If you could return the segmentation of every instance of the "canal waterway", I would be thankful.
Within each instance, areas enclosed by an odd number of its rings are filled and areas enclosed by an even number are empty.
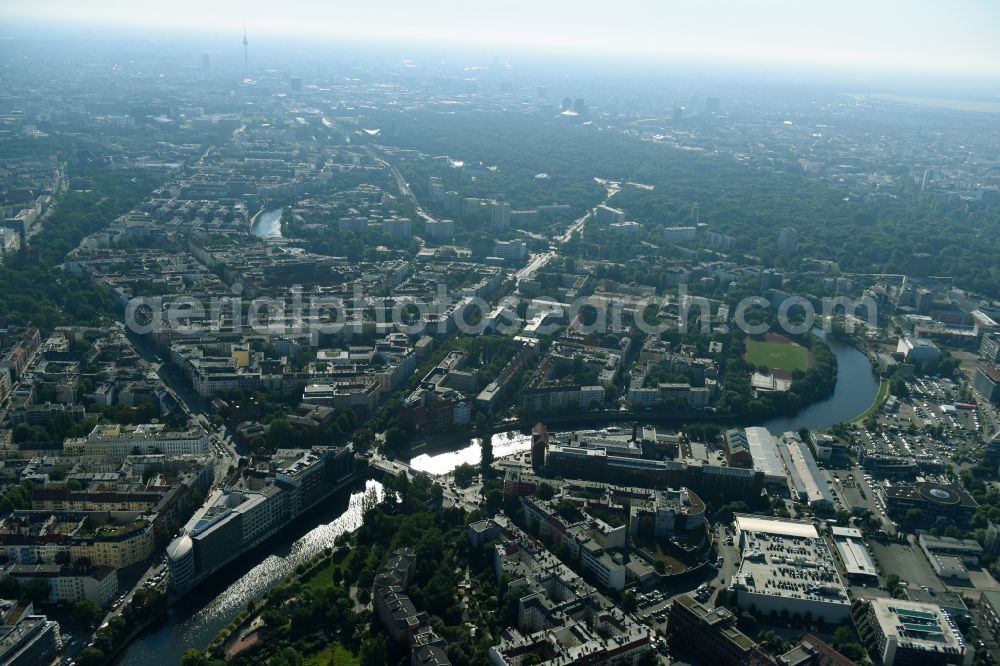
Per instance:
[[[261,238],[281,238],[282,234],[280,221],[283,212],[281,208],[260,213],[254,221],[251,227],[251,234]]]

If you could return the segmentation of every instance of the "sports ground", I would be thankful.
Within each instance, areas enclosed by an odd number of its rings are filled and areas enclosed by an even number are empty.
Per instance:
[[[768,336],[764,339],[751,338],[747,340],[747,350],[744,358],[750,363],[756,366],[762,365],[775,370],[782,370],[789,373],[797,369],[804,371],[809,368],[809,350],[785,338],[778,336]]]

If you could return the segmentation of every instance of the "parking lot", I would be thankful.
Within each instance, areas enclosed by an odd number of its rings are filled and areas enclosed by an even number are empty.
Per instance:
[[[946,589],[944,585],[931,568],[923,553],[915,545],[871,539],[869,543],[882,571],[886,575],[895,573],[905,580],[911,586],[925,586],[937,589]]]

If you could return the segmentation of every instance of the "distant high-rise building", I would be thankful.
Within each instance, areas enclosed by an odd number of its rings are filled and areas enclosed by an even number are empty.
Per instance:
[[[503,233],[509,229],[510,221],[510,214],[511,208],[510,204],[501,198],[494,202],[492,207],[491,230],[495,233]]]
[[[797,233],[796,229],[789,227],[785,227],[780,230],[778,236],[778,249],[784,253],[793,253],[797,244]]]
[[[468,216],[478,215],[482,204],[481,200],[475,197],[466,197],[461,200],[460,209],[461,215]]]
[[[910,274],[920,276],[927,276],[931,271],[933,260],[933,256],[928,253],[922,252],[911,254],[910,265]]]
[[[427,239],[432,241],[445,242],[451,241],[454,235],[454,222],[448,218],[443,220],[428,220],[425,225]]]
[[[683,120],[685,111],[684,107],[680,105],[675,103],[673,107],[672,114],[673,121],[676,122]]]
[[[444,200],[444,195],[445,193],[443,184],[440,177],[434,176],[429,178],[429,193],[431,201],[435,203],[442,203]]]
[[[772,269],[769,269],[762,272],[760,276],[760,289],[762,293],[769,289],[774,288],[779,289],[783,286],[784,278],[783,274]]]
[[[453,190],[444,192],[443,199],[443,208],[446,213],[451,212],[458,213],[461,208],[463,199],[459,192]]]
[[[914,304],[918,314],[925,315],[929,313],[934,299],[934,292],[925,288],[919,288],[915,291],[914,300]]]
[[[290,77],[290,87],[292,92],[301,92],[302,86],[302,81],[301,77],[295,76]]]
[[[706,112],[711,113],[718,113],[720,106],[720,101],[718,97],[706,97],[705,108]]]
[[[383,234],[398,239],[403,239],[410,238],[412,234],[412,227],[410,218],[388,218],[383,220],[381,225]]]
[[[210,69],[210,53],[204,52],[201,56],[202,69],[206,71]]]
[[[508,241],[494,240],[493,249],[493,255],[502,259],[509,261],[518,261],[523,260],[528,257],[527,244],[522,240],[516,240]]]
[[[583,98],[576,98],[573,103],[573,109],[577,114],[582,115],[586,114],[587,108],[585,102]]]
[[[607,206],[602,204],[596,207],[595,212],[596,221],[601,224],[606,224],[625,223],[625,215],[624,211]]]

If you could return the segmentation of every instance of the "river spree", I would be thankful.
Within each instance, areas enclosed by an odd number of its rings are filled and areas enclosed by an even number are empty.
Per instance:
[[[462,464],[479,465],[481,461],[481,439],[475,438],[458,449],[431,454],[422,454],[412,457],[410,464],[412,469],[434,475],[447,474]],[[531,435],[513,431],[493,435],[491,439],[494,458],[499,458],[530,450]]]
[[[813,332],[825,340],[838,359],[838,375],[834,394],[827,399],[806,407],[794,416],[771,419],[761,424],[776,434],[804,427],[812,429],[827,429],[837,423],[850,421],[865,412],[877,397],[880,381],[873,375],[869,358],[851,345],[827,338],[820,329]],[[474,439],[455,449],[418,454],[412,457],[410,464],[413,469],[435,475],[447,474],[462,464],[478,465],[480,461],[480,439]],[[530,449],[530,434],[512,431],[493,435],[492,441],[495,459]],[[618,423],[623,427],[629,427],[629,423]],[[591,424],[585,427],[600,427]]]
[[[870,359],[851,345],[827,337],[823,332],[817,329],[813,332],[824,339],[836,356],[838,362],[837,383],[833,394],[830,398],[813,404],[803,409],[794,416],[771,419],[762,424],[773,433],[778,434],[804,427],[812,429],[827,429],[837,423],[850,421],[864,413],[872,404],[877,396],[879,388],[879,379],[873,374]]]
[[[368,480],[363,490],[336,493],[318,508],[305,516],[305,520],[321,521],[320,525],[311,529],[305,521],[299,521],[257,549],[238,559],[171,608],[163,622],[147,631],[130,644],[118,662],[123,666],[149,666],[153,664],[179,664],[183,653],[189,648],[205,649],[217,633],[224,627],[251,601],[261,598],[269,589],[292,573],[297,566],[334,544],[336,537],[345,532],[354,531],[361,526],[365,507],[382,500],[384,489],[378,481]]]
[[[177,664],[187,648],[205,649],[219,630],[225,626],[252,600],[260,598],[271,587],[291,573],[295,567],[332,544],[339,534],[357,529],[361,524],[365,503],[381,499],[384,491],[379,482],[368,480],[364,490],[334,495],[324,507],[305,519],[322,522],[311,530],[308,524],[294,525],[257,550],[242,557],[171,609],[163,623],[140,636],[128,648],[118,663],[124,666],[148,666],[152,664]],[[863,413],[877,397],[879,383],[867,357],[852,346],[830,339],[828,343],[838,359],[838,377],[834,394],[828,399],[805,408],[795,416],[770,420],[762,424],[775,434],[802,427],[827,428],[838,422],[849,421]],[[481,458],[481,439],[471,439],[444,450],[417,451],[410,461],[412,469],[435,475],[447,474],[463,463],[478,465]],[[512,431],[493,435],[491,441],[495,459],[530,450],[530,434]]]
[[[261,238],[282,238],[281,226],[280,222],[283,210],[281,208],[264,212],[258,215],[251,228],[251,234]]]

